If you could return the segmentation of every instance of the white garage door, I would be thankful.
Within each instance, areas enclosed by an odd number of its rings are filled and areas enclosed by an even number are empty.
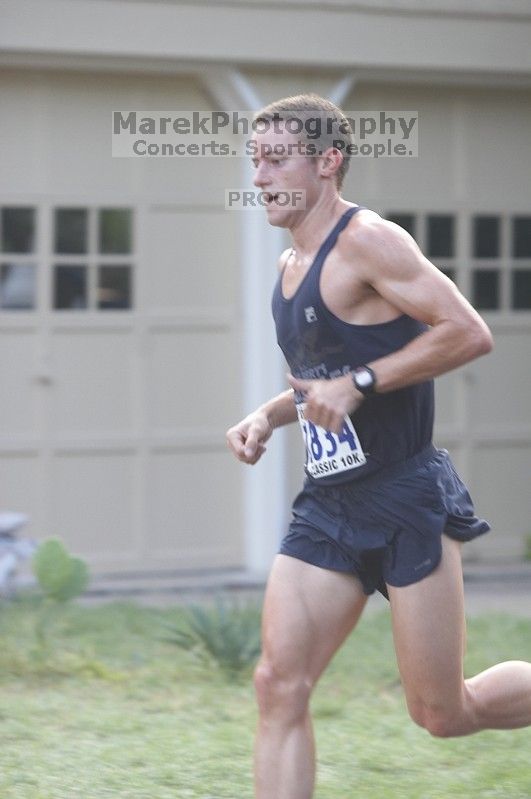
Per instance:
[[[224,429],[240,412],[238,362],[238,241],[235,214],[224,213],[224,187],[234,185],[234,164],[204,158],[194,161],[111,159],[110,112],[118,108],[208,109],[207,102],[193,82],[178,79],[75,75],[56,73],[4,72],[0,80],[0,90],[8,126],[0,159],[1,185],[10,192],[0,197],[0,420],[0,508],[29,512],[32,520],[31,533],[38,537],[58,535],[97,569],[183,569],[241,565],[243,555],[239,493],[240,473],[225,448]]]

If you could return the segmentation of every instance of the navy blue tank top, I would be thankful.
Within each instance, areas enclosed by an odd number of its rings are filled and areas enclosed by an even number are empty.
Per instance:
[[[346,323],[333,314],[324,303],[320,290],[320,274],[326,258],[349,221],[362,207],[358,206],[348,209],[320,247],[312,264],[293,297],[286,299],[282,292],[283,269],[278,279],[273,293],[272,306],[278,341],[293,375],[302,379],[332,379],[402,348],[427,329],[426,325],[406,315],[383,323],[360,325]],[[304,418],[304,396],[294,392],[307,452],[305,469],[309,478],[321,484],[335,484],[360,479],[390,464],[405,460],[422,450],[432,441],[434,410],[434,389],[431,381],[368,397],[346,422],[340,435],[327,432]]]

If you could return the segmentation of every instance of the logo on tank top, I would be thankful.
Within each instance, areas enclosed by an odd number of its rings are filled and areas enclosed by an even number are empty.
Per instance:
[[[315,310],[313,306],[309,306],[304,309],[307,323],[317,322],[317,316]]]

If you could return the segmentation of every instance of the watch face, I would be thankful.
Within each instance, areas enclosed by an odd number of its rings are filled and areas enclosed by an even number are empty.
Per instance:
[[[367,395],[374,393],[376,380],[373,371],[368,367],[360,367],[353,372],[353,378],[355,386],[362,394]]]
[[[372,375],[368,370],[363,369],[356,372],[356,381],[359,386],[363,388],[368,388],[372,386],[374,381]]]

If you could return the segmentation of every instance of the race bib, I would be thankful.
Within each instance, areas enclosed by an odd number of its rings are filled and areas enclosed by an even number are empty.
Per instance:
[[[366,458],[351,420],[347,415],[344,420],[342,431],[338,434],[326,430],[320,426],[314,424],[304,417],[305,403],[299,403],[296,407],[306,449],[306,469],[312,478],[317,479],[333,475],[363,466],[366,462]]]

